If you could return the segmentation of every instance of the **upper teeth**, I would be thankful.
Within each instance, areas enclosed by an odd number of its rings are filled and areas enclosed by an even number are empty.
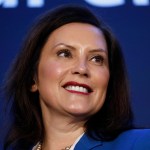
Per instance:
[[[79,92],[88,93],[88,90],[86,88],[78,86],[68,86],[64,88],[68,89],[66,90],[78,91]]]

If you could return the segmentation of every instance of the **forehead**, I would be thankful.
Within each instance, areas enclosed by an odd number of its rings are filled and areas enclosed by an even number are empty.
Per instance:
[[[47,42],[50,44],[55,44],[62,43],[71,44],[71,45],[75,43],[76,44],[80,44],[84,45],[95,46],[95,48],[99,48],[107,49],[106,42],[105,38],[101,30],[98,28],[90,24],[84,23],[68,23],[58,28],[51,33],[49,37]]]

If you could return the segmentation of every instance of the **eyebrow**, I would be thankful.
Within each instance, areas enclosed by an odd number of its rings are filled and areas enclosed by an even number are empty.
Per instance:
[[[76,48],[72,46],[64,43],[58,43],[60,44],[56,44],[53,48],[57,47],[58,46],[63,46],[73,49],[74,49]]]
[[[93,49],[89,50],[90,53],[95,52],[102,52],[107,54],[108,53],[107,50],[101,49],[103,48],[99,48],[97,49]]]
[[[96,48],[98,49],[90,49],[89,51],[90,53],[95,52],[103,52],[107,54],[108,53],[107,50],[105,50],[101,48]],[[53,48],[57,47],[58,46],[64,46],[75,50],[76,48],[70,45],[63,43],[58,43],[60,44],[56,44]]]

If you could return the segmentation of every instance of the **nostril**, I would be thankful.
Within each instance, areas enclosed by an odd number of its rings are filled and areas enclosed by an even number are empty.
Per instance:
[[[86,74],[82,74],[87,77],[88,77],[88,74],[84,73]]]
[[[86,62],[79,62],[79,63],[74,66],[73,65],[72,72],[73,74],[80,75],[87,77],[89,76],[89,72],[87,64],[84,63]]]
[[[75,71],[77,72],[72,73],[75,74],[87,77],[89,76],[88,73],[84,72],[79,72]]]
[[[75,74],[80,74],[80,73],[76,71],[76,72],[73,73]]]

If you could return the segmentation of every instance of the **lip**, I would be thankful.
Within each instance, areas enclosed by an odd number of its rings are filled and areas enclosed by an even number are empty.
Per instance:
[[[81,94],[88,95],[93,92],[92,88],[88,85],[83,83],[79,83],[74,81],[68,81],[70,82],[66,82],[63,86],[63,88],[67,87],[68,86],[79,86],[87,89],[88,91],[88,93],[78,92],[79,91],[66,90],[72,93],[76,93]]]

